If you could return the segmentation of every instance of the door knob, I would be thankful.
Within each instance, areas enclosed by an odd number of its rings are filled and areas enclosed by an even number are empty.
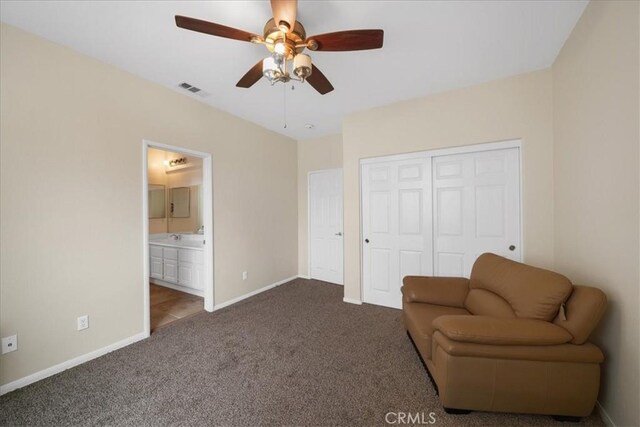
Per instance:
[[[365,239],[365,243],[369,243],[369,239],[367,239],[369,238]]]
[[[516,246],[512,245],[510,245],[509,248],[510,251],[514,251],[516,248]]]
[[[342,232],[338,232],[334,234],[336,235],[334,236],[342,236]]]

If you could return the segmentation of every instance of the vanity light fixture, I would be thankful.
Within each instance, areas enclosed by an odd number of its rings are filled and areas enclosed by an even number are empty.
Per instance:
[[[180,157],[182,158],[173,159],[166,161],[167,166],[172,167],[178,166],[179,165],[183,165],[187,164],[187,157]]]

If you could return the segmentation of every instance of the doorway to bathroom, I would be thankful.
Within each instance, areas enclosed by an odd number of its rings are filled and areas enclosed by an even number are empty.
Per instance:
[[[179,147],[157,143],[144,140],[143,145],[143,258],[144,262],[143,280],[144,327],[147,334],[176,321],[203,311],[213,311],[214,303],[213,255],[212,162],[210,154]]]

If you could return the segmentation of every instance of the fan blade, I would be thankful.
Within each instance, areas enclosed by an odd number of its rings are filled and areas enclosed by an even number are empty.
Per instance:
[[[252,86],[263,76],[262,67],[263,60],[261,60],[253,66],[238,82],[236,85],[237,87],[248,88]]]
[[[316,66],[312,64],[312,71],[310,76],[305,80],[322,95],[323,95],[335,89],[332,85],[324,75]]]
[[[350,51],[376,49],[383,47],[384,30],[378,29],[366,29],[364,30],[355,30],[343,31],[318,35],[307,38],[307,42],[310,42],[309,47],[311,50],[324,51]],[[314,49],[314,45],[318,46]]]
[[[178,27],[198,32],[220,37],[243,41],[251,42],[254,38],[258,38],[258,36],[254,34],[241,30],[206,21],[201,20],[178,15],[176,15],[175,20]]]
[[[271,0],[271,5],[273,13],[274,20],[277,26],[282,21],[286,22],[289,26],[289,30],[293,29],[296,21],[297,7],[297,0]]]

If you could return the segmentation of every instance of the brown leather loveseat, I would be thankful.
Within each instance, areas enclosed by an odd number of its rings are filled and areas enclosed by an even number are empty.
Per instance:
[[[604,358],[600,349],[587,340],[605,311],[606,295],[597,288],[574,285],[562,275],[509,260],[486,252],[474,264],[470,279],[408,276],[403,279],[403,313],[406,328],[438,389],[440,401],[448,412],[465,412],[469,410],[546,414],[563,417],[582,417],[592,413],[598,392],[601,364]]]

